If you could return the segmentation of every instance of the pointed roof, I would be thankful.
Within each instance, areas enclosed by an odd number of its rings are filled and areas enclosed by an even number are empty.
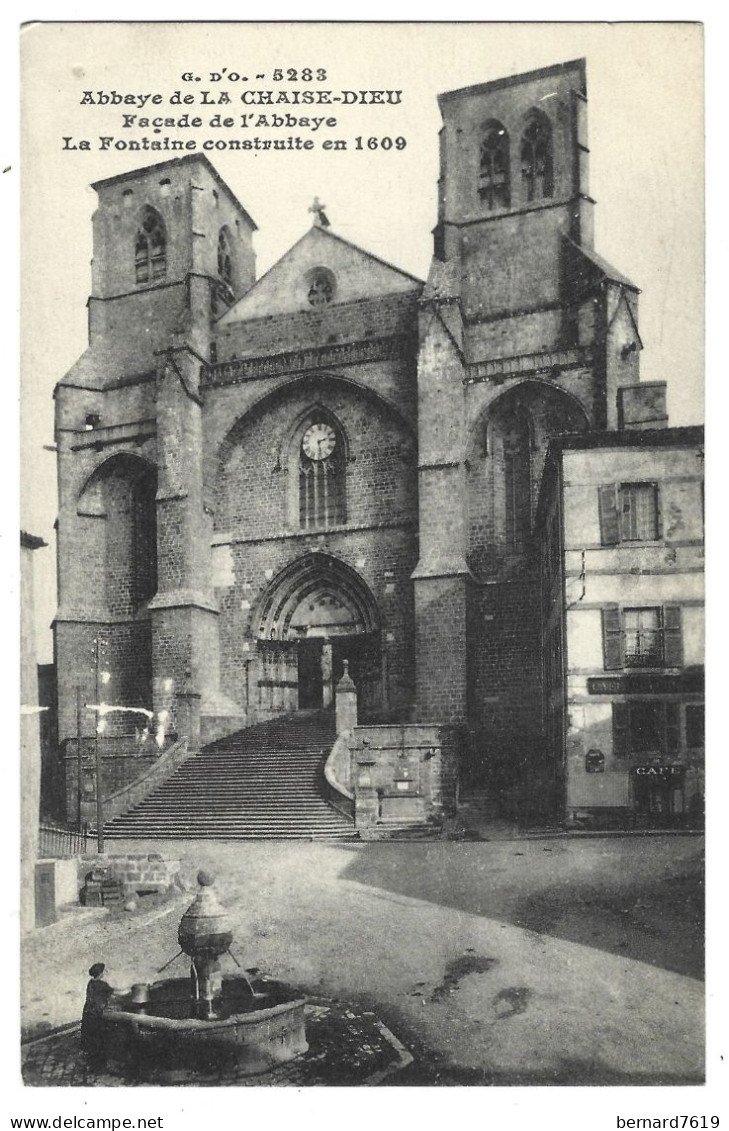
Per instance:
[[[617,283],[639,293],[640,289],[629,279],[610,264],[593,249],[577,243],[566,235],[562,238],[606,278],[610,281]]]
[[[217,321],[220,326],[254,318],[312,310],[307,299],[310,275],[319,268],[331,274],[334,287],[333,303],[343,303],[390,294],[417,291],[424,285],[421,280],[364,250],[328,229],[315,224]]]
[[[436,301],[454,301],[460,297],[460,265],[454,261],[443,261],[433,257],[425,288],[421,297],[421,302]]]

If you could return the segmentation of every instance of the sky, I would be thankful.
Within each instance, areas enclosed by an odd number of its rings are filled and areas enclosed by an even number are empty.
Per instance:
[[[50,544],[36,555],[40,660],[51,660],[50,624],[55,610],[53,525],[56,515],[55,458],[44,446],[53,444],[53,388],[86,347],[86,302],[90,291],[91,221],[96,199],[91,182],[164,159],[166,155],[99,148],[101,136],[124,141],[153,131],[122,126],[122,113],[203,116],[203,129],[163,128],[163,135],[187,138],[302,135],[316,141],[312,151],[275,153],[212,152],[207,155],[258,224],[255,244],[260,275],[311,226],[310,203],[318,195],[336,233],[423,279],[427,275],[436,211],[438,93],[584,56],[587,66],[590,191],[595,200],[595,246],[599,253],[640,287],[641,379],[667,381],[670,422],[676,425],[703,422],[703,120],[701,27],[689,24],[198,24],[27,24],[22,36],[22,227],[21,526]],[[240,93],[247,89],[401,90],[399,105],[341,106],[241,106]],[[336,116],[335,128],[269,130],[237,127],[241,112]],[[146,108],[81,104],[85,90],[162,95],[163,104]],[[405,148],[368,149],[368,137],[405,137]],[[235,128],[217,131],[206,123],[216,113],[234,116]],[[322,150],[324,136],[346,138],[346,152]],[[227,90],[232,104],[200,105],[202,89],[212,99]],[[195,104],[168,105],[173,92],[194,93]],[[281,83],[272,80],[276,67],[284,71]],[[72,148],[86,138],[92,149]],[[364,139],[364,150],[354,148],[357,135]],[[227,81],[232,71],[249,79]]]

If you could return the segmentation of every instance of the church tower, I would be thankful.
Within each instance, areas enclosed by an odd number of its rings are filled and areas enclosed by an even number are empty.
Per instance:
[[[253,221],[205,158],[191,155],[97,182],[98,206],[93,219],[92,293],[89,299],[89,347],[55,391],[59,497],[58,540],[59,607],[54,625],[61,744],[77,735],[76,701],[152,710],[175,729],[178,694],[190,679],[206,695],[215,695],[217,614],[212,592],[209,543],[201,535],[209,524],[203,485],[202,405],[199,389],[200,369],[210,358],[214,320],[247,291],[254,280]],[[115,774],[114,736],[129,732],[128,719],[118,710],[101,720],[110,773]],[[88,739],[95,733],[94,715],[81,710],[81,731]],[[68,788],[93,793],[93,781],[81,781]],[[68,797],[70,813],[75,811],[77,798]]]
[[[440,95],[440,177],[432,268],[421,299],[418,383],[419,437],[420,560],[413,577],[416,595],[417,718],[468,723],[472,733],[472,772],[515,781],[541,742],[539,578],[532,533],[539,485],[548,439],[557,434],[617,427],[619,388],[638,381],[637,288],[596,255],[592,246],[592,201],[588,189],[587,97],[584,59]],[[666,423],[660,395],[650,411]]]

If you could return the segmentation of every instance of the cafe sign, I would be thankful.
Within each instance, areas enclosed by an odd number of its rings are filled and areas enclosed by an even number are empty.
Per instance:
[[[643,765],[634,767],[633,771],[636,776],[665,780],[683,777],[686,767],[682,765]]]

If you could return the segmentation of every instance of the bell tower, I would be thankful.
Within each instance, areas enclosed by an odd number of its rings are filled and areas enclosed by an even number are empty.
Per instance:
[[[564,238],[579,246],[592,246],[592,201],[588,193],[587,103],[584,59],[533,72],[447,93],[438,98],[443,118],[438,222],[435,232],[435,256],[456,267],[463,314],[468,324],[468,351],[481,356],[520,354],[562,347],[575,341],[575,320],[566,307]]]
[[[207,356],[213,321],[249,289],[255,278],[255,258],[252,245],[255,223],[206,158],[192,155],[94,183],[99,203],[93,218],[92,294],[89,300],[90,345],[101,345],[117,372],[107,379],[118,379],[119,369],[137,367],[176,340],[187,340],[201,355]],[[137,327],[134,336],[127,333],[131,321]]]
[[[171,734],[178,728],[177,696],[192,685],[202,698],[202,709],[222,713],[235,705],[212,703],[218,690],[217,621],[210,562],[210,510],[204,497],[202,401],[199,390],[201,367],[212,358],[216,319],[251,287],[256,273],[252,238],[257,226],[206,158],[192,154],[96,182],[98,205],[93,218],[92,290],[88,301],[89,347],[54,391],[59,490],[58,549],[59,606],[54,624],[59,708],[59,738],[67,751],[69,811],[73,812],[79,783],[72,781],[78,761],[68,745],[79,729],[75,701],[98,702],[99,641],[103,643],[103,667],[108,677],[104,701],[119,707],[152,710]],[[104,719],[104,739],[114,760],[114,741],[128,734],[129,715],[119,712]],[[91,738],[96,721],[87,712],[83,717],[83,738]],[[109,772],[118,785],[121,762],[111,762]]]
[[[588,189],[586,61],[580,59],[442,94],[437,222],[429,277],[420,300],[418,383],[420,560],[415,571],[417,719],[467,724],[476,735],[476,749],[504,758],[507,776],[541,742],[539,578],[532,531],[548,439],[560,433],[618,427],[618,390],[638,381],[637,288],[596,254],[593,247],[593,202]]]

